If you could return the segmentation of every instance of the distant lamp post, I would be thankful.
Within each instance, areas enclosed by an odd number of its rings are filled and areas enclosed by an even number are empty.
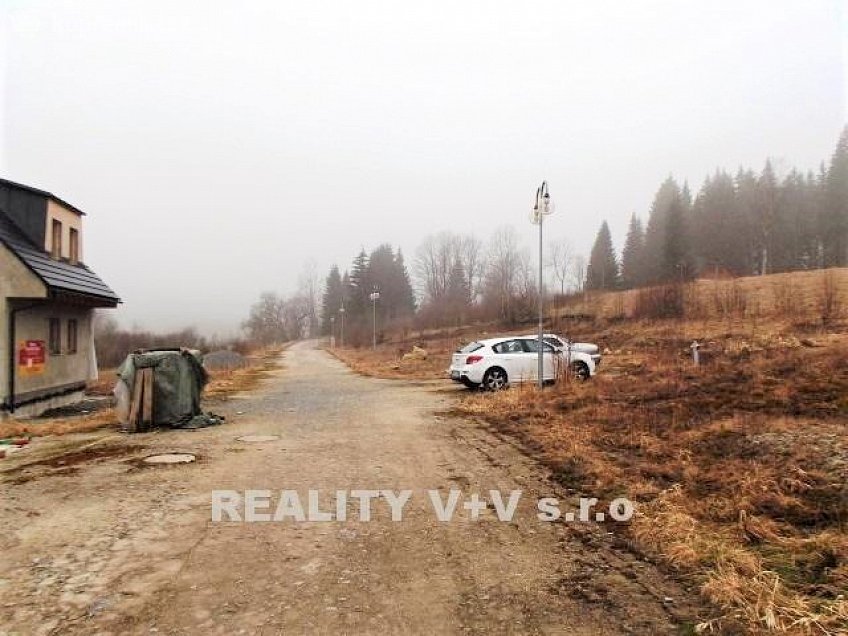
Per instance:
[[[345,308],[343,304],[338,311],[340,318],[340,344],[341,348],[344,348],[344,324]]]
[[[335,347],[335,316],[330,316],[331,330],[330,343],[330,347],[334,349]]]
[[[376,311],[376,307],[377,301],[380,297],[380,294],[376,287],[375,287],[373,292],[371,293],[369,297],[372,303],[373,317],[372,349],[376,351],[377,330]]]
[[[539,276],[538,283],[538,341],[537,346],[538,354],[538,387],[542,388],[544,384],[543,368],[544,341],[543,326],[544,298],[543,269],[543,221],[544,217],[553,213],[554,206],[549,194],[547,182],[543,181],[541,185],[537,190],[534,205],[530,216],[531,222],[539,226],[539,253],[538,272]]]

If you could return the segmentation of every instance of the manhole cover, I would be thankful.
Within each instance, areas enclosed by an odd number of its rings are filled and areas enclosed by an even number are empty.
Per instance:
[[[144,459],[144,463],[157,464],[177,464],[194,462],[196,458],[195,455],[186,453],[170,453],[168,454],[161,454],[149,456]]]
[[[237,438],[238,441],[247,442],[255,442],[253,443],[275,441],[279,439],[279,436],[273,435],[246,435]]]

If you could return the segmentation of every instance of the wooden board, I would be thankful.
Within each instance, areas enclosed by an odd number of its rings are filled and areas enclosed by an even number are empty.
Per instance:
[[[139,423],[139,417],[143,393],[143,374],[137,370],[134,377],[134,383],[127,426],[128,432],[137,432]]]
[[[143,388],[141,426],[142,430],[148,430],[153,425],[153,388],[154,370],[153,367],[142,369]]]

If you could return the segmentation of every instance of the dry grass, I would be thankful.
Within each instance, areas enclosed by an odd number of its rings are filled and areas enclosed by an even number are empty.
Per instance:
[[[551,328],[577,340],[597,342],[606,353],[600,374],[588,384],[564,383],[540,393],[533,387],[522,387],[496,394],[464,393],[457,412],[481,418],[501,434],[513,436],[550,468],[553,477],[569,492],[610,500],[623,495],[637,503],[637,515],[628,526],[610,525],[611,531],[624,533],[631,545],[699,583],[703,596],[717,608],[715,619],[698,627],[707,632],[737,631],[848,635],[848,340],[848,268],[731,280],[699,280],[683,289],[683,319],[636,320],[640,292],[604,293],[573,299],[556,309]],[[480,327],[447,332],[422,332],[377,348],[335,352],[358,372],[379,377],[440,378],[456,345],[487,335]],[[398,361],[415,344],[431,352],[427,362],[404,365]],[[694,339],[704,344],[704,365],[694,368],[688,346]]]
[[[628,526],[609,529],[626,533],[634,546],[698,581],[705,597],[722,610],[720,618],[703,628],[723,629],[729,622],[743,623],[749,631],[774,630],[789,633],[843,634],[848,624],[848,448],[848,338],[843,332],[821,333],[807,346],[777,326],[759,325],[753,338],[750,323],[729,334],[709,329],[709,323],[617,323],[584,336],[615,347],[608,352],[600,375],[587,384],[566,383],[540,393],[528,386],[496,394],[466,394],[457,410],[483,419],[500,432],[519,438],[529,451],[549,466],[555,479],[569,491],[608,500],[624,494],[636,502],[638,515]],[[696,332],[704,333],[715,355],[713,362],[695,369],[684,347]]]
[[[269,373],[280,366],[279,359],[282,348],[268,348],[256,352],[246,358],[246,366],[235,369],[210,371],[210,380],[204,391],[204,399],[211,401],[222,401],[237,393],[248,391],[256,388],[262,380],[268,377]]]
[[[833,268],[825,270],[804,271],[730,279],[700,279],[685,286],[683,302],[686,318],[732,319],[736,317],[753,318],[787,318],[824,324],[844,316],[848,309],[848,268]],[[556,309],[562,315],[584,315],[608,319],[637,317],[640,300],[644,295],[643,289],[623,292],[596,292],[570,298]]]

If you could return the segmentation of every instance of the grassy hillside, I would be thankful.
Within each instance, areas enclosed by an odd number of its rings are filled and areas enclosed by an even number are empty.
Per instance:
[[[845,633],[848,618],[848,269],[727,280],[703,280],[684,286],[683,316],[672,320],[638,317],[654,305],[653,290],[597,294],[562,301],[554,310],[553,327],[575,339],[599,342],[605,354],[600,374],[589,383],[563,382],[538,394],[534,387],[517,388],[497,394],[461,392],[456,411],[478,418],[500,434],[515,439],[551,470],[552,476],[568,493],[598,497],[604,503],[622,494],[637,502],[637,517],[629,525],[609,524],[631,548],[663,562],[697,585],[718,610],[710,627],[722,633],[771,631],[828,634]],[[480,326],[412,334],[381,346],[377,351],[340,352],[340,357],[374,376],[419,378],[441,377],[455,345],[498,330]],[[705,364],[695,368],[687,345],[696,339],[705,344]],[[429,350],[427,361],[400,359],[415,343]]]

